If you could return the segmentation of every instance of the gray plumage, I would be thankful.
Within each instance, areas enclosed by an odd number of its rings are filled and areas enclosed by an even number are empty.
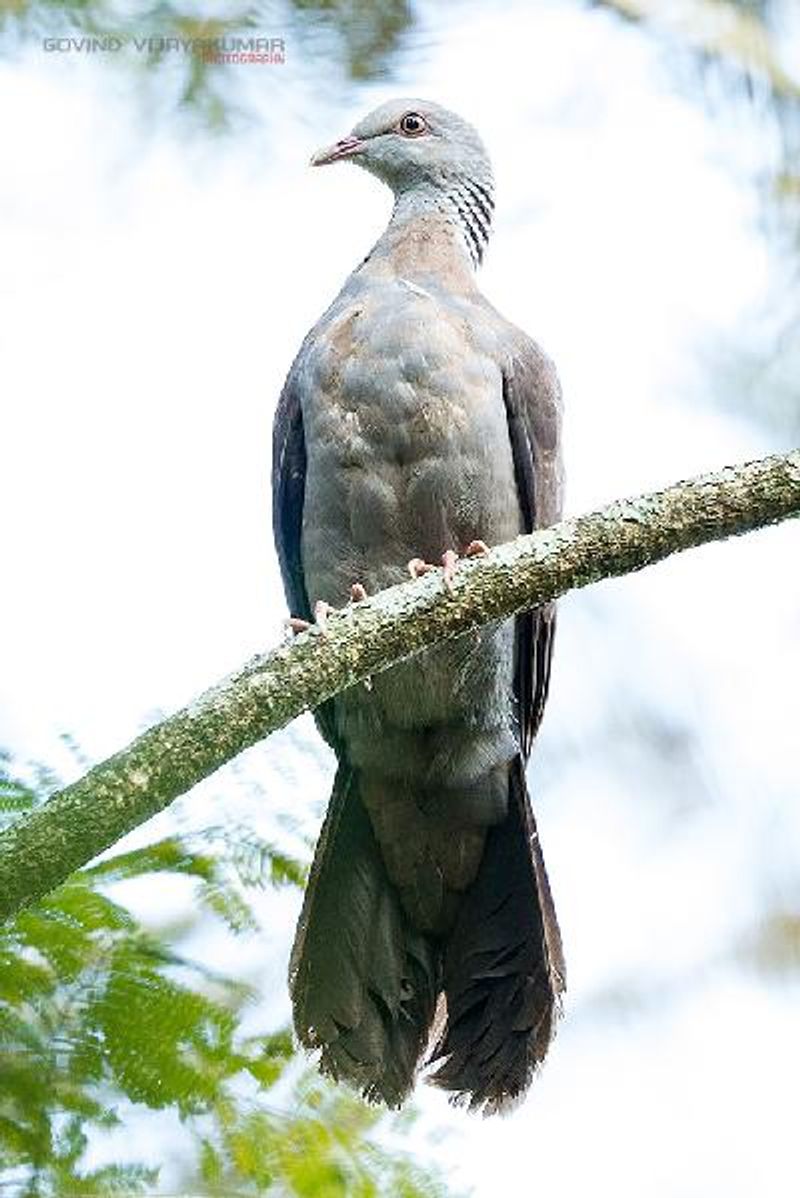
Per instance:
[[[392,1106],[404,1100],[425,1057],[441,1061],[433,1080],[473,1106],[493,1112],[521,1095],[549,1046],[564,980],[559,933],[526,789],[524,765],[541,718],[548,683],[555,613],[549,607],[486,628],[396,667],[330,701],[315,715],[340,763],[289,965],[295,1024],[301,1043],[320,1050],[322,1069]],[[374,111],[340,142],[315,156],[317,165],[347,157],[392,186],[396,204],[387,230],[306,338],[287,378],[276,415],[273,452],[274,528],[285,589],[293,614],[309,619],[314,600],[343,605],[354,582],[372,592],[403,580],[410,557],[437,562],[448,548],[460,552],[476,538],[494,545],[559,518],[561,498],[560,393],[553,365],[532,341],[498,314],[477,290],[474,273],[488,239],[494,197],[490,162],[476,132],[459,117],[430,102],[399,99]]]

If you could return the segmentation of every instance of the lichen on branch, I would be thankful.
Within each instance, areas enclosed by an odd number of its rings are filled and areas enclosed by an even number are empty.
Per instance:
[[[389,589],[329,617],[325,634],[315,628],[251,661],[182,710],[158,724],[0,834],[0,920],[5,920],[48,892],[119,839],[251,745],[341,691],[430,646],[602,580],[636,571],[678,552],[800,515],[800,450],[736,465],[633,499],[625,499],[493,549],[488,555],[460,563],[451,592],[444,587],[440,571]]]

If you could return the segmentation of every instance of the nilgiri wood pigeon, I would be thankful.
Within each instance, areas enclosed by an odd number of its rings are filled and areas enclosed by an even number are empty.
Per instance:
[[[326,703],[316,714],[317,725],[339,760],[332,796],[317,848],[289,967],[295,1028],[302,1045],[319,1050],[322,1071],[361,1089],[366,1097],[396,1107],[407,1096],[421,1063],[438,1062],[432,1081],[486,1114],[504,1108],[525,1091],[551,1040],[565,978],[558,926],[526,786],[525,765],[546,703],[555,617],[550,605],[425,652]],[[273,455],[274,532],[286,594],[296,625],[399,581],[441,560],[450,575],[460,555],[554,522],[561,510],[560,391],[553,365],[532,340],[497,313],[476,288],[475,273],[487,244],[494,205],[491,165],[477,133],[464,120],[436,104],[416,99],[388,102],[368,115],[342,140],[313,156],[312,164],[353,161],[389,185],[396,197],[389,226],[305,339],[288,375],[275,417]]]

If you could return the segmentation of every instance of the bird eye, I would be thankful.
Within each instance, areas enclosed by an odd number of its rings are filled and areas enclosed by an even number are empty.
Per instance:
[[[408,112],[402,117],[399,123],[399,128],[402,133],[407,136],[417,136],[423,133],[427,130],[427,123],[422,115],[412,112]]]

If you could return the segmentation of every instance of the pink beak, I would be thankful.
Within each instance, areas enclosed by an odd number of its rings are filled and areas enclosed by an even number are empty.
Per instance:
[[[364,141],[350,134],[333,145],[317,151],[310,160],[310,165],[315,166],[325,165],[346,157],[351,157],[362,149]]]

